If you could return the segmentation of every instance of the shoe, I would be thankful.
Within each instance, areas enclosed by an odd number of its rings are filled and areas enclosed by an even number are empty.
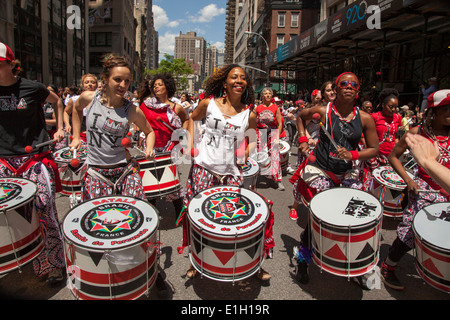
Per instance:
[[[158,297],[162,299],[167,298],[168,294],[168,292],[166,284],[163,278],[159,272],[155,281],[155,285],[157,289],[158,292],[157,293]]]
[[[297,210],[293,208],[291,209],[290,210],[289,217],[293,220],[297,220],[298,218]]]
[[[266,271],[261,268],[260,269],[257,273],[257,278],[263,281],[267,281],[271,279],[271,275]]]
[[[187,270],[186,275],[187,277],[191,279],[195,277],[197,275],[197,271],[193,266],[189,266],[191,267]]]
[[[293,168],[289,167],[286,169],[287,173],[291,174],[295,173],[295,170]]]
[[[396,275],[395,276],[395,271],[396,267],[388,265],[383,261],[380,271],[381,279],[384,283],[386,285],[391,288],[395,290],[400,290],[398,291],[404,290],[404,287],[398,279]]]
[[[51,271],[50,271],[48,275],[47,282],[52,285],[56,284],[64,280],[64,277],[62,269],[55,269]]]
[[[279,183],[278,181],[278,186],[277,190],[282,191],[286,190],[285,189],[285,188],[281,181]]]
[[[309,282],[308,265],[306,262],[297,262],[295,273],[295,278],[298,282],[302,284],[306,284]]]

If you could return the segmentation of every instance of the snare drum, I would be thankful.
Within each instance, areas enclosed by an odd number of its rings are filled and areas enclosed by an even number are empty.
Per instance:
[[[269,175],[270,173],[271,165],[269,156],[267,152],[258,152],[250,156],[258,163],[260,170],[260,175]]]
[[[269,216],[269,209],[268,205],[262,196],[248,189],[230,186],[217,186],[205,190],[196,195],[190,202],[188,206],[188,213],[190,225],[190,259],[193,266],[203,275],[211,279],[226,282],[241,280],[251,276],[259,270],[264,260],[264,254],[265,226]]]
[[[243,177],[243,186],[248,189],[255,190],[257,179],[259,172],[259,166],[257,162],[253,159],[249,157],[246,163],[243,167],[242,165]]]
[[[384,208],[382,213],[386,216],[397,218],[401,218],[403,213],[401,205],[402,192],[407,186],[405,182],[395,171],[391,166],[381,166],[373,170],[372,174],[374,178],[371,189],[368,191],[381,200]],[[413,180],[413,175],[408,172],[407,173]]]
[[[330,273],[340,276],[351,277],[363,275],[371,271],[377,264],[379,257],[379,249],[381,236],[382,210],[382,205],[374,196],[364,191],[347,188],[334,188],[317,193],[310,201],[310,217],[313,251],[313,259],[318,266]]]
[[[40,254],[44,247],[44,242],[38,215],[36,212],[35,199],[37,188],[36,184],[26,179],[13,177],[9,178],[0,178],[0,205],[1,209],[0,216],[0,274],[19,268],[23,265],[31,261]]]
[[[64,246],[69,288],[76,298],[86,300],[100,300],[104,299],[123,300],[136,299],[148,292],[153,285],[157,275],[157,249],[158,245],[157,232],[159,221],[158,213],[148,202],[127,196],[107,196],[86,201],[73,208],[65,217],[63,223]]]
[[[280,141],[280,165],[282,170],[286,170],[288,166],[289,162],[289,157],[290,145],[285,141]]]
[[[450,202],[434,203],[424,208],[417,213],[413,221],[413,230],[415,237],[415,259],[416,269],[425,282],[439,290],[450,293],[450,243],[449,239],[450,231]]]
[[[138,162],[140,166],[140,173],[145,194],[147,199],[152,199],[165,196],[176,192],[180,190],[181,186],[178,170],[171,156],[171,152],[157,153],[154,160],[147,160],[142,152],[137,150],[131,149],[130,153]]]
[[[53,154],[55,161],[58,165],[62,188],[61,194],[70,196],[74,194],[77,196],[81,196],[81,181],[86,171],[86,167],[83,166],[84,161],[85,162],[87,154],[87,150],[86,146],[82,146],[77,152],[77,158],[80,162],[80,166],[77,168],[72,167],[70,163],[73,158],[73,153],[70,149],[70,147],[63,148],[57,151]]]

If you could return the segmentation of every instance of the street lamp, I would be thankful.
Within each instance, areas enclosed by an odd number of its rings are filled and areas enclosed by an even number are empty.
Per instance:
[[[270,72],[267,67],[268,61],[268,56],[270,51],[269,50],[269,46],[267,42],[263,36],[261,34],[253,32],[248,31],[244,31],[244,34],[252,35],[256,35],[260,37],[264,42],[266,46],[266,62],[265,60],[266,65],[267,73],[266,71],[267,77],[267,86],[270,86]]]

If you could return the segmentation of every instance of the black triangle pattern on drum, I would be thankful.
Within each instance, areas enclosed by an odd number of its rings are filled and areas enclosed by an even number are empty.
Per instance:
[[[88,253],[95,265],[96,266],[98,266],[99,263],[103,257],[104,252],[92,252],[88,251]]]
[[[398,199],[396,198],[402,194],[402,190],[398,190],[390,189],[392,196],[394,199]]]
[[[256,254],[259,250],[260,244],[260,242],[257,242],[256,244],[244,250],[253,260]]]
[[[197,254],[201,252],[205,246],[195,239],[192,240],[194,240],[193,243],[194,241],[195,250]]]
[[[33,216],[33,202],[31,202],[23,206],[16,208],[15,211],[21,216],[29,223],[31,224]]]
[[[375,251],[369,243],[366,243],[366,244],[363,249],[360,253],[356,259],[357,260],[364,259],[374,254]]]
[[[161,179],[163,175],[166,168],[164,167],[162,168],[158,168],[154,169],[155,171],[156,176],[154,177],[159,181],[161,181]]]

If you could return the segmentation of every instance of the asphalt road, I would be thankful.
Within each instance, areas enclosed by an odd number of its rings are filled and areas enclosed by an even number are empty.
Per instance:
[[[406,287],[404,291],[395,291],[388,288],[381,283],[371,290],[363,290],[353,279],[337,276],[321,270],[312,262],[310,268],[310,283],[303,285],[293,279],[294,267],[292,260],[294,246],[298,245],[299,236],[307,220],[307,210],[303,205],[299,205],[299,218],[296,222],[289,218],[288,213],[293,201],[292,186],[289,182],[290,174],[282,178],[286,191],[280,191],[264,178],[259,179],[256,190],[265,197],[274,202],[273,210],[275,214],[274,234],[275,244],[273,259],[266,259],[262,267],[273,276],[269,282],[263,283],[254,276],[234,283],[218,281],[199,276],[193,279],[187,279],[185,273],[189,265],[188,248],[180,255],[175,248],[181,245],[182,228],[175,226],[175,215],[172,204],[159,199],[156,205],[160,215],[161,255],[159,263],[169,289],[169,295],[163,300],[187,300],[191,301],[218,300],[249,300],[253,301],[276,300],[280,301],[293,300],[449,300],[450,295],[437,290],[423,281],[415,269],[413,251],[401,260],[397,274]],[[35,278],[30,263],[23,267],[22,272],[14,271],[0,276],[0,296],[9,299],[45,300],[76,300],[65,283],[52,287],[44,280]],[[395,238],[395,231],[398,220],[383,218],[380,256],[385,257],[389,246]],[[69,210],[69,200],[67,196],[57,195],[58,214],[61,221]],[[139,300],[160,300],[154,286],[147,295],[142,296]],[[186,180],[189,168],[187,165],[180,165],[180,172],[183,185]],[[290,159],[291,163],[295,163],[297,151],[293,151]]]

